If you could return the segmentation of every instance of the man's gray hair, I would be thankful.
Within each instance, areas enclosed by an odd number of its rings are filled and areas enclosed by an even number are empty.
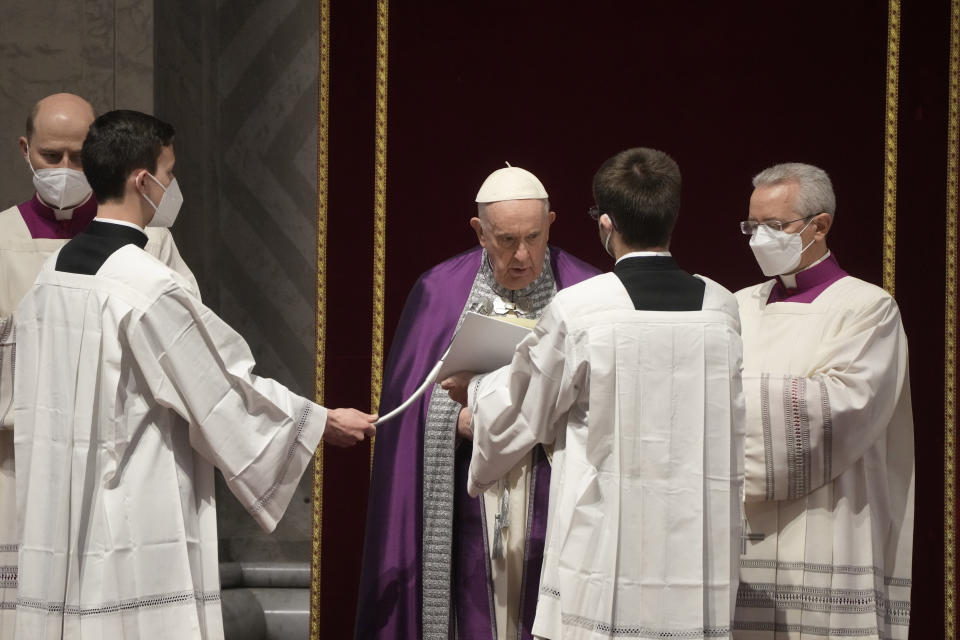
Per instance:
[[[754,176],[752,182],[754,187],[767,186],[789,183],[795,183],[799,186],[794,207],[797,214],[806,217],[825,212],[835,216],[836,201],[831,182],[827,173],[823,170],[812,165],[801,163],[784,163],[767,168]]]

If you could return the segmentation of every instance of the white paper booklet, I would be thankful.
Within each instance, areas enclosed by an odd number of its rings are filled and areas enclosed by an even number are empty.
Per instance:
[[[451,374],[463,371],[478,373],[486,373],[510,363],[517,345],[528,335],[535,321],[524,322],[527,326],[518,323],[517,319],[506,319],[494,316],[486,316],[468,311],[452,342],[448,352],[443,360],[443,364],[436,378],[438,382]]]
[[[508,319],[492,316],[486,316],[469,311],[442,359],[434,366],[418,389],[399,406],[377,420],[374,424],[379,425],[402,413],[421,395],[436,382],[439,382],[451,374],[466,371],[477,373],[486,373],[510,363],[517,345],[529,334],[536,321],[513,318]]]

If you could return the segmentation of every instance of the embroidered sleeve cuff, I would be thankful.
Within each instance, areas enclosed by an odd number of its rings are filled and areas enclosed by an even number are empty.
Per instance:
[[[482,374],[472,377],[467,387],[467,406],[473,415],[475,416],[477,412],[477,402],[479,389],[484,376]]]
[[[749,501],[797,499],[831,480],[832,432],[831,412],[825,386],[822,382],[804,377],[777,375],[764,373],[752,376],[745,374],[743,378],[746,398],[748,427],[745,445],[745,499]]]
[[[474,498],[479,496],[496,482],[492,482],[484,484],[479,484],[471,474],[468,480],[467,488],[469,496]]]
[[[308,467],[321,440],[327,419],[327,410],[323,407],[307,401],[301,410],[296,421],[291,427],[297,431],[291,442],[281,469],[277,470],[274,483],[265,491],[249,509],[250,512],[265,531],[272,532],[283,515],[299,483],[301,476]]]

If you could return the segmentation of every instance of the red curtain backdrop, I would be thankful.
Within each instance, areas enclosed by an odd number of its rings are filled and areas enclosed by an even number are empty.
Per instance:
[[[818,165],[832,175],[839,209],[828,243],[850,274],[881,284],[888,3],[875,1],[773,3],[752,0],[738,3],[604,2],[565,4],[541,2],[389,3],[389,28],[385,344],[387,351],[406,295],[420,272],[476,243],[467,221],[476,211],[472,200],[485,175],[507,162],[534,171],[545,184],[558,217],[550,241],[607,270],[611,267],[585,211],[592,205],[591,176],[604,159],[629,146],[650,146],[666,150],[679,162],[684,178],[683,206],[671,250],[685,269],[709,276],[733,290],[763,279],[736,224],[746,217],[751,175],[776,162],[801,161]],[[911,638],[932,638],[943,634],[943,352],[944,230],[950,1],[903,3],[901,17],[896,292],[910,341],[917,458],[916,543]],[[374,109],[377,19],[375,3],[332,2],[325,402],[330,406],[369,406],[373,261]],[[352,633],[368,485],[369,450],[361,447],[348,451],[327,448],[324,454],[321,638],[348,638]]]

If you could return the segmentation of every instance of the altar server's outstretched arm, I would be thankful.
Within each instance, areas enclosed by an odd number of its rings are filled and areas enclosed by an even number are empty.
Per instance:
[[[907,381],[907,345],[896,303],[890,297],[880,297],[867,308],[832,319],[819,344],[811,346],[820,365],[806,376],[791,376],[775,372],[744,371],[743,379],[747,406],[747,434],[745,444],[745,500],[774,500],[793,499],[810,493],[838,476],[855,463],[885,434]]]
[[[301,476],[308,465],[322,436],[340,446],[353,444],[374,433],[373,416],[349,409],[331,411],[291,392],[278,382],[253,375],[254,360],[244,339],[182,287],[172,286],[170,291],[133,319],[127,333],[135,359],[156,401],[176,412],[189,423],[191,444],[201,455],[220,468],[232,492],[265,530],[271,531],[283,514]]]

